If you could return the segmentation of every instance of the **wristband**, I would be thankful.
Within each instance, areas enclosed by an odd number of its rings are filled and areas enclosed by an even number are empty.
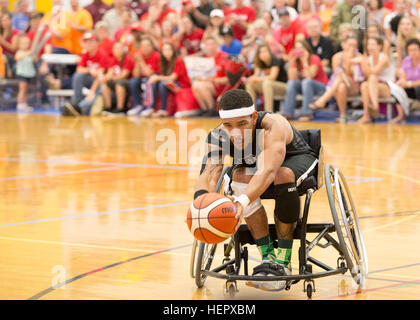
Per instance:
[[[194,193],[194,200],[199,197],[199,196],[204,194],[207,193],[208,193],[208,191],[203,189],[201,189],[199,190]]]
[[[248,205],[249,205],[250,201],[249,197],[245,194],[241,194],[239,197],[235,197],[234,199],[234,203],[237,202],[239,202],[242,206],[244,210]]]

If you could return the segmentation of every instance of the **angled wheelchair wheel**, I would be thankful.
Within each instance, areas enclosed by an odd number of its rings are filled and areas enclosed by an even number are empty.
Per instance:
[[[347,264],[347,266],[355,282],[359,285],[363,283],[365,276],[368,272],[368,263],[366,250],[355,206],[351,194],[344,176],[340,170],[334,168],[330,165],[326,165],[324,173],[325,177],[325,182],[329,203],[336,228],[336,232],[339,239],[341,249]]]
[[[198,249],[194,275],[195,275],[195,282],[198,288],[201,288],[204,284],[207,277],[206,275],[201,274],[201,270],[209,271],[213,262],[215,253],[218,244],[208,244],[198,241]]]
[[[190,265],[190,271],[191,275],[195,280],[197,287],[200,288],[204,285],[207,276],[201,274],[201,270],[208,271],[210,270],[214,257],[215,252],[218,244],[208,244],[200,242],[195,239],[193,243]],[[221,174],[219,179],[215,188],[215,192],[223,192],[224,175],[228,171],[229,167],[224,167]]]

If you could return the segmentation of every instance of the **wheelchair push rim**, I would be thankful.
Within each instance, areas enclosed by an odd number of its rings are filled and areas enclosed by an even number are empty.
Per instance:
[[[201,288],[204,284],[207,278],[206,274],[202,273],[202,271],[206,271],[210,270],[214,257],[217,246],[217,244],[209,244],[198,241],[198,250],[197,257],[195,265],[195,272],[194,274],[195,282],[198,288]]]
[[[341,247],[350,272],[356,283],[360,285],[364,279],[364,277],[368,272],[368,265],[366,251],[357,213],[351,194],[345,179],[342,173],[339,169],[335,169],[328,164],[325,169],[325,181],[327,192],[329,202],[334,222],[336,226],[336,232],[340,241]]]

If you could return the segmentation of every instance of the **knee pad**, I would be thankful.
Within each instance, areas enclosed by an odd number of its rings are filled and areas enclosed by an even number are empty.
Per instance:
[[[243,214],[244,218],[246,218],[250,216],[258,210],[262,206],[260,197],[254,201],[252,202],[244,209]],[[231,184],[231,188],[233,192],[233,195],[238,196],[242,194],[248,185],[249,184],[232,181]]]
[[[275,206],[274,213],[278,220],[284,223],[293,223],[299,220],[300,212],[300,201],[298,191],[295,183],[285,183],[287,184],[274,185],[275,199]]]

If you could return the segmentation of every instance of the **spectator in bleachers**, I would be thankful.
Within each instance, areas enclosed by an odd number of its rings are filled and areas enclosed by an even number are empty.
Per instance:
[[[228,27],[225,27],[221,29],[221,34],[223,38],[223,43],[221,47],[221,51],[226,52],[228,55],[233,56],[238,56],[241,52],[242,46],[242,42],[234,38],[234,32],[232,28]]]
[[[363,42],[363,53],[367,55],[367,42],[368,38],[379,36],[377,37],[383,36],[380,25],[373,21],[368,22],[368,23]],[[391,55],[391,45],[385,38],[384,41],[384,49],[383,51],[387,54]]]
[[[243,36],[245,36],[247,29],[250,24],[256,20],[256,12],[252,7],[244,5],[244,0],[235,0],[235,8],[225,11],[226,21],[227,25],[233,28],[234,32],[234,37],[239,40],[242,40]]]
[[[399,23],[396,44],[396,50],[397,56],[396,63],[396,67],[398,70],[401,66],[402,60],[407,56],[406,47],[407,41],[412,38],[416,38],[420,39],[420,32],[418,31],[418,27],[414,18],[408,16],[401,18]]]
[[[274,56],[268,44],[263,44],[258,47],[255,57],[254,66],[254,73],[246,81],[246,89],[253,99],[255,106],[257,102],[257,95],[262,94],[264,101],[264,111],[274,112],[274,96],[279,95],[284,96],[286,92],[287,73],[285,69],[285,61]]]
[[[9,10],[9,0],[0,0],[0,14],[7,13],[12,13]]]
[[[175,36],[176,40],[180,42],[180,48],[181,56],[184,57],[188,55],[195,55],[200,54],[201,48],[201,41],[203,37],[204,31],[201,29],[196,27],[193,23],[191,19],[188,15],[184,15],[181,19],[178,25],[178,31]]]
[[[332,42],[329,38],[322,36],[322,23],[317,19],[312,19],[307,22],[307,27],[308,37],[306,40],[310,46],[313,53],[319,56],[322,62],[325,71],[330,68],[331,61],[334,51]]]
[[[401,18],[410,14],[409,9],[408,0],[394,0],[394,11],[386,15],[384,19],[384,30],[387,40],[391,45],[395,45],[397,36],[398,25]]]
[[[130,91],[134,108],[128,111],[128,115],[136,115],[140,113],[141,116],[148,116],[153,113],[153,109],[143,106],[143,98],[142,83],[145,84],[152,75],[159,73],[160,56],[159,52],[155,49],[153,41],[150,37],[146,36],[141,38],[140,47],[140,51],[135,52],[133,56],[135,63],[134,69],[130,81]]]
[[[156,106],[158,95],[160,96],[161,107],[158,111],[154,111],[151,115],[151,117],[164,117],[168,116],[167,105],[169,92],[174,93],[180,89],[191,88],[191,84],[187,72],[186,67],[182,58],[177,56],[175,48],[171,42],[166,42],[162,45],[160,60],[160,70],[159,74],[152,75],[149,79],[149,83],[151,83],[153,87],[153,97],[154,102],[152,106],[152,110],[156,110]]]
[[[62,4],[62,0],[53,0],[53,6],[51,11],[45,14],[41,21],[41,25],[47,25],[51,34],[51,41],[53,48],[53,54],[70,54],[72,50],[73,46],[71,35],[71,29],[69,24],[70,20],[70,12],[64,8]]]
[[[124,8],[121,14],[121,18],[122,26],[115,31],[114,36],[114,40],[117,42],[121,42],[125,44],[129,43],[127,42],[128,38],[131,34],[131,26],[133,23],[132,11],[127,8]]]
[[[111,38],[108,31],[108,27],[107,23],[103,21],[100,21],[95,24],[95,34],[98,40],[98,49],[106,53],[110,56],[112,56],[112,49],[115,42],[116,41],[112,38]]]
[[[205,50],[207,57],[211,57],[214,59],[216,70],[215,76],[204,78],[196,78],[192,85],[194,95],[204,115],[217,115],[215,101],[223,92],[225,87],[228,83],[228,79],[226,73],[226,63],[228,58],[227,54],[219,50],[219,45],[216,39],[212,37],[208,37],[203,41],[204,43]]]
[[[265,20],[261,19],[258,19],[249,27],[247,35],[243,38],[242,43],[242,48],[241,55],[246,58],[251,69],[254,62],[256,53],[259,46],[265,43],[269,44],[271,52],[275,56],[280,56],[281,52],[277,43],[272,43],[274,42],[273,38],[271,34],[271,30]]]
[[[16,3],[15,7],[16,9],[14,15],[13,13],[12,22],[12,27],[16,29],[23,33],[29,26],[29,4],[28,0],[18,0]]]
[[[149,7],[148,12],[142,15],[141,19],[142,25],[144,30],[152,30],[156,25],[160,26],[163,21],[168,18],[171,14],[175,14],[177,16],[175,10],[169,7],[169,0],[149,0]]]
[[[215,9],[219,9],[223,11],[224,12],[230,9],[231,7],[230,3],[225,0],[213,0],[213,5]]]
[[[385,17],[390,12],[385,8],[383,6],[383,1],[381,0],[369,0],[368,3],[368,9],[367,13],[368,15],[367,19],[368,23],[373,22],[380,26],[381,26],[381,34],[383,30],[382,26],[384,25],[384,21]]]
[[[93,0],[92,3],[85,7],[86,10],[91,14],[94,24],[95,24],[100,21],[101,21],[106,12],[112,8],[108,4],[101,0]]]
[[[223,39],[220,34],[220,31],[223,26],[224,22],[224,16],[225,18],[223,11],[219,9],[215,9],[211,11],[209,23],[204,32],[203,37],[204,38],[206,38],[210,36],[215,38],[220,45],[223,43]]]
[[[147,11],[148,13],[148,3],[147,1],[137,0],[131,0],[130,2],[129,0],[128,8],[135,12],[137,16],[140,19]]]
[[[17,99],[17,112],[29,112],[34,109],[27,104],[27,94],[29,85],[33,79],[36,75],[35,62],[32,56],[32,51],[31,53],[30,46],[31,42],[29,38],[23,36],[19,37],[18,44],[18,49],[15,56],[16,66],[16,74],[18,81],[18,85],[19,89]]]
[[[211,12],[214,8],[210,1],[211,0],[200,0],[199,4],[196,8],[192,0],[183,0],[182,3],[184,11],[188,14],[195,26],[201,29],[205,29],[209,23],[210,15]]]
[[[84,99],[83,88],[91,89],[88,95],[89,101],[93,100],[99,87],[101,78],[103,74],[103,70],[106,68],[108,61],[108,55],[104,52],[98,50],[98,40],[95,34],[91,33],[85,33],[82,39],[84,48],[86,51],[82,55],[75,72],[72,77],[72,88],[74,92],[70,103],[66,103],[65,106],[64,114],[76,116],[81,115],[83,111],[78,104]]]
[[[289,54],[293,48],[297,40],[305,39],[304,31],[300,23],[299,19],[291,20],[288,9],[282,9],[277,13],[280,19],[281,25],[273,30],[273,37],[275,41],[273,43],[277,43],[278,49],[280,53],[280,57],[285,61],[289,61]],[[277,48],[272,51],[277,52]]]
[[[137,52],[141,52],[141,40],[145,33],[142,27],[140,22],[135,22],[137,23],[132,24],[130,28],[131,28],[131,35],[129,43],[125,46],[128,48],[128,52],[130,53],[133,58]]]
[[[135,12],[127,8],[127,4],[128,4],[127,0],[113,0],[113,7],[105,13],[102,19],[104,21],[108,24],[108,30],[111,36],[114,37],[116,31],[123,27],[123,15],[126,10],[129,10],[131,17],[131,23],[137,22],[138,18]]]
[[[292,7],[287,5],[285,0],[273,0],[273,6],[270,12],[273,19],[273,23],[269,26],[273,28],[279,27],[282,23],[280,19],[279,12],[283,12],[285,8],[288,11],[289,15],[291,21],[293,21],[298,17],[298,13],[295,8]]]
[[[330,38],[337,47],[339,44],[339,29],[342,24],[346,23],[351,24],[354,14],[352,10],[352,7],[357,4],[360,0],[343,0],[342,2],[337,4],[333,9],[332,18],[330,22]]]
[[[334,8],[336,4],[336,0],[323,0],[323,5],[322,5],[320,10],[317,12],[322,22],[322,32],[324,36],[328,37],[330,33],[330,25],[332,18]]]
[[[158,34],[154,40],[158,44],[158,48],[162,48],[163,44],[166,42],[171,42],[178,51],[180,43],[176,38],[176,36],[174,33],[176,25],[173,25],[172,21],[168,19],[166,19],[162,22],[161,26],[159,34]]]
[[[299,121],[309,121],[313,119],[313,110],[309,108],[309,105],[314,102],[314,97],[321,95],[325,92],[328,81],[328,78],[323,68],[320,57],[312,53],[309,44],[304,40],[298,40],[295,45],[293,50],[290,55],[290,63],[288,69],[288,78],[285,102],[283,114],[288,119],[292,119],[294,116],[296,105],[296,94],[303,94],[302,109]]]
[[[104,101],[104,114],[109,114],[113,115],[118,114],[125,115],[128,109],[128,102],[130,95],[130,89],[129,80],[134,68],[134,61],[132,57],[125,52],[124,44],[120,42],[116,42],[113,47],[113,56],[108,60],[106,71],[103,80],[102,90],[101,90]],[[115,97],[116,104],[112,103]]]
[[[344,23],[339,27],[338,40],[338,46],[335,46],[335,53],[339,52],[343,50],[341,43],[350,35],[356,35],[350,23]]]
[[[5,68],[6,63],[4,58],[3,51],[2,47],[0,45],[0,79],[1,79],[5,78],[6,74],[6,66]]]
[[[403,59],[401,67],[400,77],[396,84],[404,88],[409,98],[413,99],[419,106],[420,102],[420,40],[416,38],[413,38],[408,40],[406,44],[406,48],[407,56]]]
[[[9,13],[3,13],[0,17],[0,44],[3,50],[3,54],[7,57],[8,65],[12,69],[15,63],[14,59],[14,55],[16,52],[18,44],[18,37],[19,31],[13,28],[11,23],[12,15]]]
[[[81,41],[84,33],[91,30],[93,27],[93,20],[90,14],[86,9],[82,8],[79,4],[79,0],[70,0],[70,4],[71,8],[69,25],[71,29],[71,33],[70,36],[72,40],[72,49],[71,53],[79,55],[82,53]]]
[[[299,14],[298,18],[301,25],[303,29],[305,36],[308,36],[308,30],[307,25],[308,21],[315,19],[322,23],[322,22],[319,16],[315,11],[314,7],[313,2],[312,0],[299,0],[298,5],[298,10]]]
[[[250,5],[254,10],[256,14],[256,19],[257,19],[261,18],[263,11],[264,13],[265,5],[265,1],[263,0],[250,0]]]
[[[347,110],[347,97],[358,95],[360,91],[360,82],[364,80],[360,63],[355,63],[353,58],[359,58],[363,56],[357,51],[358,44],[357,39],[355,35],[349,35],[343,43],[343,51],[338,52],[333,56],[332,63],[333,73],[330,78],[327,88],[324,94],[318,98],[315,102],[309,105],[309,108],[315,110],[324,108],[333,96],[336,99],[340,115],[337,121],[341,123],[347,122],[346,112]]]
[[[370,123],[372,118],[376,119],[379,113],[379,98],[391,97],[389,82],[394,81],[395,77],[395,73],[391,64],[390,57],[383,52],[383,39],[379,37],[368,38],[367,47],[368,56],[359,57],[352,60],[361,64],[366,81],[362,82],[360,90],[361,90],[364,112],[362,117],[358,121],[358,123]]]
[[[273,20],[274,22],[273,17],[271,11],[264,11],[261,16],[261,20],[262,18],[270,28],[270,29],[272,28],[270,27],[274,25]]]

